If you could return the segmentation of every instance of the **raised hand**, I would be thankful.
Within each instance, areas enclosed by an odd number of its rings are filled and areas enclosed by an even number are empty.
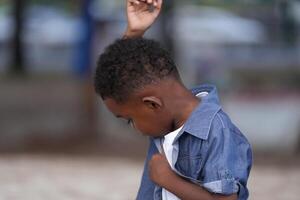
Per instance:
[[[143,36],[143,35],[146,31],[154,22],[158,16],[161,10],[162,6],[163,0],[127,0],[127,14],[128,26],[125,35],[126,38],[131,37],[138,37]]]

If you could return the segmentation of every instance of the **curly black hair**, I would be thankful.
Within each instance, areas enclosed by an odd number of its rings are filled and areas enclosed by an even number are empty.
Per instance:
[[[136,38],[132,39],[122,39],[116,40],[112,45],[108,46],[102,55],[100,55],[97,65],[94,81],[95,90],[103,99],[107,98],[111,98],[119,102],[123,102],[135,91],[143,87],[144,86],[163,79],[167,77],[171,77],[175,80],[180,80],[179,74],[175,64],[169,53],[161,47],[159,43],[152,40],[141,38]]]

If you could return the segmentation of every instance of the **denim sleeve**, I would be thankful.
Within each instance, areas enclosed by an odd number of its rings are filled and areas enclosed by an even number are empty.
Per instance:
[[[238,193],[239,200],[246,200],[248,196],[247,182],[252,163],[252,154],[250,145],[247,140],[235,126],[224,116],[217,114],[216,119],[212,123],[209,138],[205,142],[206,150],[207,148],[206,158],[203,159],[204,163],[201,175],[203,182],[203,186],[210,192],[219,194],[228,195]]]
[[[155,189],[155,185],[151,180],[149,176],[148,169],[148,163],[154,154],[158,153],[158,151],[153,140],[154,139],[150,139],[150,144],[147,155],[146,160],[144,165],[144,169],[140,186],[137,196],[136,200],[153,200],[154,193]]]

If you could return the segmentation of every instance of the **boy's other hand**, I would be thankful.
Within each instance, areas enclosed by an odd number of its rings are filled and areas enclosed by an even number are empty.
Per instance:
[[[150,161],[149,162],[149,173],[151,180],[162,187],[166,186],[170,181],[173,177],[177,176],[176,174],[171,168],[165,156],[166,155],[160,154],[159,153],[154,155],[153,155]]]
[[[124,37],[126,38],[137,37],[141,37],[146,31],[154,22],[155,20],[158,16],[161,10],[162,6],[163,0],[127,0],[127,12],[128,26]]]

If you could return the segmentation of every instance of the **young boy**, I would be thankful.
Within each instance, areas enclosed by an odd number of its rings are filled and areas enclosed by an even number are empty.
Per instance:
[[[150,143],[141,184],[137,199],[142,200],[176,199],[193,200],[244,200],[248,199],[247,181],[252,163],[252,155],[250,146],[247,140],[224,112],[219,103],[216,88],[210,85],[202,85],[195,88],[190,91],[183,85],[174,62],[169,55],[157,42],[141,38],[158,16],[162,6],[162,0],[127,0],[128,27],[123,40],[118,40],[108,47],[99,59],[95,77],[95,90],[102,98],[106,106],[116,117],[126,119],[135,128],[144,134],[150,137]]]

